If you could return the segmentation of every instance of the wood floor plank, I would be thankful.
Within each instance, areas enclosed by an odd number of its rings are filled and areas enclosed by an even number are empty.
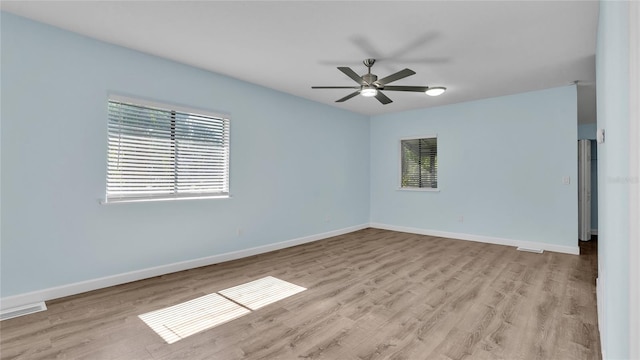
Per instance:
[[[48,311],[0,322],[0,359],[190,359],[425,359],[448,360],[471,359],[601,359],[595,297],[595,279],[597,275],[597,241],[581,244],[584,254],[577,256],[547,252],[540,254],[520,252],[510,247],[373,229],[366,229],[345,235],[260,255],[116,286],[47,302]],[[269,275],[308,289],[302,292],[252,312],[240,318],[169,344],[139,319],[138,315],[178,304]]]

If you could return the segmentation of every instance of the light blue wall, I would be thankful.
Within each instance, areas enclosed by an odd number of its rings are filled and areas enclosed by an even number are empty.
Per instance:
[[[576,87],[566,87],[370,118],[339,110],[220,75],[96,41],[2,12],[1,183],[1,297],[273,243],[371,222],[572,246],[577,246]],[[106,168],[106,99],[109,92],[231,113],[231,199],[100,205],[97,201],[104,196]],[[441,192],[429,193],[398,191],[398,141],[400,137],[438,133]],[[562,176],[572,176],[571,185],[561,185]]]
[[[601,302],[604,308],[599,310],[603,319],[601,337],[602,344],[608,358],[613,359],[629,359],[629,226],[629,126],[630,122],[629,105],[629,2],[600,1],[600,5],[596,60],[597,88],[597,127],[605,129],[605,143],[598,145],[599,215],[599,272],[600,286],[604,286]]]
[[[576,88],[570,86],[389,115],[374,116],[371,121],[371,222],[389,225],[537,242],[577,247],[577,131]],[[400,138],[436,134],[438,138],[438,178],[439,192],[398,191],[399,154],[398,143]],[[571,176],[571,185],[562,185],[563,176]],[[463,216],[463,222],[459,222],[459,216]]]
[[[2,12],[1,145],[1,223],[1,297],[273,243],[368,223],[369,211],[369,117],[354,114],[230,78],[97,41]],[[105,193],[107,132],[106,101],[109,92],[231,113],[231,199],[201,200],[103,205],[97,202]],[[237,228],[243,228],[243,235],[237,236]]]

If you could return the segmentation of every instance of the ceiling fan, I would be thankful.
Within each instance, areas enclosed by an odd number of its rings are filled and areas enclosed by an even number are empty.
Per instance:
[[[359,94],[365,97],[374,97],[384,105],[391,103],[393,101],[383,93],[382,90],[391,91],[424,92],[428,95],[435,96],[442,94],[447,89],[443,87],[411,86],[388,86],[387,84],[415,74],[413,70],[406,68],[379,80],[377,75],[371,73],[371,68],[376,60],[374,59],[365,59],[363,62],[368,69],[367,74],[360,76],[349,67],[338,67],[339,70],[359,84],[359,86],[312,86],[312,89],[357,89],[356,91],[340,99],[335,102],[343,102],[354,97]]]

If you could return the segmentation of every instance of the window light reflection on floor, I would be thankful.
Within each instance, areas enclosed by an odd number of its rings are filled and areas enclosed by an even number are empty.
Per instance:
[[[139,318],[143,321],[153,330],[164,339],[167,343],[171,344],[196,333],[216,326],[250,313],[249,310],[215,293],[214,293],[176,305],[155,311],[140,315]]]
[[[306,290],[306,288],[269,276],[264,278],[253,281],[172,306],[143,314],[138,317],[169,344],[174,343],[189,336],[225,323],[238,318],[260,308]]]
[[[256,310],[260,308],[303,291],[307,289],[306,288],[269,276],[234,287],[220,291],[218,293],[252,310]]]

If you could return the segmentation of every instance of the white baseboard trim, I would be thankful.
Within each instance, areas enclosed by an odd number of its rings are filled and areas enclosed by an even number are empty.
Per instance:
[[[591,229],[591,235],[596,235],[597,237],[598,233],[598,229]]]
[[[518,247],[530,248],[579,255],[579,246],[573,247],[484,236],[407,227],[376,223],[370,223],[345,228],[262,246],[175,263],[109,276],[79,282],[11,296],[0,298],[0,308],[3,312],[29,304],[45,301],[121,284],[194,268],[220,263],[303,244],[341,235],[371,227],[381,229],[425,235],[472,241]]]
[[[260,254],[281,249],[312,242],[368,228],[370,224],[362,224],[354,226],[271,244],[251,248],[232,252],[185,261],[114,275],[79,282],[21,294],[0,298],[0,309],[4,312],[26,305],[54,299],[121,284],[194,268],[215,264]]]
[[[576,240],[576,246],[564,246],[538,242],[534,242],[501,238],[479,235],[460,233],[447,232],[435,230],[399,226],[377,223],[371,223],[370,227],[375,228],[403,232],[440,237],[479,242],[502,245],[534,249],[538,249],[555,252],[579,255],[579,247]]]

